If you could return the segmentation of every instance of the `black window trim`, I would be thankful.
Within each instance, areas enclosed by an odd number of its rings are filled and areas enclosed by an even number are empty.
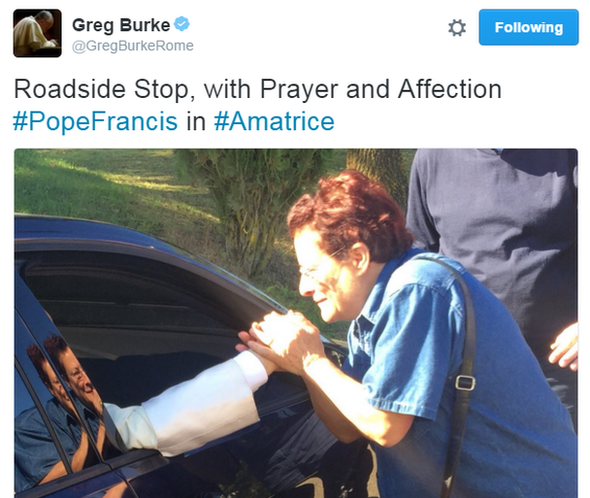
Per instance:
[[[58,492],[71,487],[77,484],[86,482],[90,479],[102,476],[108,474],[112,475],[114,479],[125,483],[129,488],[129,483],[117,473],[113,472],[113,470],[107,463],[101,462],[86,469],[66,475],[46,483],[41,486],[36,486],[15,495],[17,498],[39,498],[51,495]],[[118,483],[106,484],[103,488],[109,488]],[[99,488],[94,491],[98,492]]]

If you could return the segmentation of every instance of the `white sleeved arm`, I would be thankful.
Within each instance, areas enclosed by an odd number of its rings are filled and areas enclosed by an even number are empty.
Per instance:
[[[104,412],[103,410],[105,428],[107,436],[112,443],[120,450],[124,452],[134,449],[157,449],[157,439],[156,434],[143,407],[139,406],[134,406],[126,408],[121,408],[116,405],[108,403],[104,403]]]
[[[105,404],[108,414],[118,434],[116,440],[120,449],[145,448],[156,448],[165,456],[174,456],[197,448],[211,441],[258,422],[259,418],[252,393],[267,381],[268,377],[263,365],[251,352],[245,351],[234,358],[204,371],[192,379],[172,387],[138,407],[133,407],[122,409],[113,405]],[[114,440],[108,425],[105,416],[105,426],[110,439]]]
[[[268,381],[268,375],[266,370],[261,361],[257,358],[255,354],[249,351],[244,351],[238,355],[233,359],[238,365],[242,371],[253,393],[254,392]]]

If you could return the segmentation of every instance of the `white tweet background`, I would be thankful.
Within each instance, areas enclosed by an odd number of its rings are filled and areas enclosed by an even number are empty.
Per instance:
[[[581,191],[586,191],[585,159],[590,155],[588,49],[587,5],[580,0],[558,4],[547,1],[530,2],[426,1],[395,5],[392,1],[328,2],[301,0],[297,2],[256,1],[190,2],[172,1],[150,6],[139,1],[84,3],[69,0],[46,3],[5,0],[1,6],[3,29],[0,42],[3,72],[1,80],[2,158],[2,271],[5,342],[3,363],[5,378],[12,379],[13,191],[13,165],[15,148],[160,148],[197,147],[250,148],[258,147],[381,148],[477,147],[578,148]],[[479,45],[478,15],[481,8],[557,8],[577,8],[580,20],[580,43],[576,46],[489,47]],[[65,134],[41,129],[14,131],[13,116],[24,110],[41,110],[47,115],[85,115],[97,110],[116,115],[177,115],[177,131],[70,131]],[[12,55],[12,19],[15,8],[58,8],[62,14],[62,54],[60,58],[18,59]],[[332,131],[214,131],[213,116],[223,110],[241,112],[243,116],[299,114],[334,117],[335,125]],[[125,99],[39,99],[15,98],[16,78],[26,78],[35,83],[100,82],[122,83],[128,91]],[[423,77],[445,85],[471,79],[472,83],[498,83],[502,90],[502,99],[396,98],[404,78],[414,82]],[[587,263],[580,259],[580,325],[582,367],[580,371],[580,469],[588,468],[588,398],[583,391],[588,382],[584,360],[588,318],[587,307]],[[129,40],[193,42],[193,52],[90,52],[74,54],[71,45],[77,40],[116,41]],[[260,99],[260,82],[265,77],[287,84],[338,83],[335,98],[290,99],[273,96]],[[143,78],[169,84],[186,83],[195,101],[134,97],[135,80]],[[189,19],[190,27],[185,31],[121,33],[117,27],[120,19],[173,21],[181,15]],[[250,99],[208,99],[203,84],[220,83],[227,79],[250,84]],[[351,83],[383,84],[389,79],[389,98],[347,99],[346,86]],[[71,23],[77,18],[92,21],[114,21],[115,31],[110,37],[100,32],[75,32]],[[12,414],[9,402],[2,435],[6,468],[13,466]],[[587,199],[580,194],[580,255],[588,253]],[[185,122],[188,113],[206,117],[206,131],[186,131]],[[466,31],[460,37],[449,34],[449,22],[461,19]],[[580,471],[580,497],[588,487],[588,476]],[[13,389],[8,379],[3,392],[11,398]]]

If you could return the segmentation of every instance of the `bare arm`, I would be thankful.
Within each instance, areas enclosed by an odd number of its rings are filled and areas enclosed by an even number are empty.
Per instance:
[[[384,411],[373,407],[366,401],[362,385],[342,372],[328,359],[324,357],[315,360],[306,365],[305,370],[306,377],[310,379],[321,391],[326,398],[332,403],[337,412],[341,413],[359,432],[369,439],[383,446],[393,446],[401,441],[413,423],[413,416]],[[326,412],[337,418],[333,409]],[[324,409],[328,406],[324,403]]]
[[[347,443],[354,441],[362,435],[360,431],[342,414],[334,404],[314,382],[309,379],[304,379],[309,391],[313,406],[315,411],[326,426],[340,441]]]
[[[80,445],[73,456],[71,462],[72,471],[76,472],[82,470],[85,466],[88,455],[89,447],[88,437],[85,431],[82,429]],[[61,459],[43,478],[39,483],[40,484],[46,483],[66,475],[67,471]]]

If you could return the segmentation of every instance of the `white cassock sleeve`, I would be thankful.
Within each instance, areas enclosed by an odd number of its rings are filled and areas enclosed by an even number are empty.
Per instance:
[[[225,436],[259,421],[258,414],[252,393],[266,382],[268,378],[265,368],[255,355],[246,350],[234,358],[204,371],[192,379],[172,387],[141,405],[122,409],[115,405],[104,403],[104,421],[109,439],[120,449],[124,451],[135,448],[158,449],[164,456],[171,457],[200,447],[208,442]]]

